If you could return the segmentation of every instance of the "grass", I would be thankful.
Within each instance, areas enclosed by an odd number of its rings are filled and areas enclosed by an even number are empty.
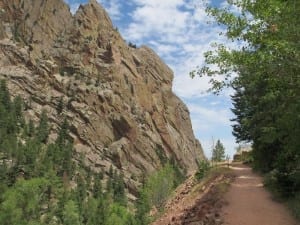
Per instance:
[[[184,196],[185,200],[183,200],[184,204],[190,204],[187,202],[192,202],[199,197],[210,184],[218,177],[222,175],[225,175],[225,179],[223,179],[215,185],[212,189],[214,189],[214,193],[211,197],[216,201],[222,197],[228,190],[230,186],[231,181],[230,177],[232,177],[232,171],[230,168],[224,167],[213,167],[208,170],[203,178],[199,180],[196,176],[192,178],[191,179],[195,180],[193,181],[194,185],[192,186],[188,196]],[[157,210],[157,212],[152,215],[151,220],[151,221],[155,221],[159,218],[165,213],[165,209],[161,209],[163,210]],[[175,197],[175,192],[173,191],[168,198],[168,200],[174,199],[176,196]]]
[[[223,174],[225,175],[229,175],[232,174],[232,170],[230,168],[224,167],[212,167],[207,173],[203,179],[201,179],[197,185],[196,184],[193,190],[192,191],[192,195],[190,196],[196,196],[200,193],[198,192],[202,192],[203,187],[208,185],[217,177]],[[224,194],[228,190],[229,184],[229,182],[225,181],[220,183],[217,186],[218,190],[220,190],[220,193]]]

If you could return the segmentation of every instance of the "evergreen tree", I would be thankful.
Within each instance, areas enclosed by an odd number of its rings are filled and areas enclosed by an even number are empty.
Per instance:
[[[97,199],[101,197],[102,197],[102,188],[101,179],[98,173],[94,178],[93,193],[93,197]]]
[[[83,208],[83,203],[85,202],[87,195],[87,189],[85,180],[79,175],[77,178],[77,185],[76,194],[77,200],[79,204],[79,208],[81,212]]]
[[[0,100],[6,111],[10,110],[11,106],[10,94],[9,93],[6,82],[5,80],[1,80],[0,83]]]
[[[59,100],[59,101],[56,108],[58,114],[61,114],[63,110],[64,106],[64,103],[63,98],[62,96]]]
[[[46,143],[47,141],[48,136],[49,134],[49,130],[48,119],[47,114],[45,110],[43,110],[41,114],[41,116],[39,124],[37,128],[37,137],[38,141],[43,142],[41,143]]]
[[[65,205],[63,213],[63,224],[66,225],[81,225],[80,219],[80,215],[79,212],[78,207],[74,201],[73,200],[69,200]]]
[[[33,136],[35,132],[35,127],[33,122],[30,118],[29,123],[27,127],[29,128],[27,128],[28,130],[28,135],[29,137],[33,137]]]
[[[65,118],[58,131],[58,136],[54,143],[47,144],[49,130],[48,119],[45,111],[42,112],[39,124],[36,129],[32,120],[26,123],[23,117],[23,103],[21,97],[16,97],[11,103],[8,90],[4,81],[0,81],[0,203],[0,224],[7,225],[50,224],[79,225],[84,224],[91,225],[100,224],[137,225],[136,221],[130,211],[125,208],[126,202],[125,189],[123,175],[118,173],[111,167],[109,173],[110,178],[108,184],[109,194],[105,196],[102,192],[101,181],[103,174],[98,174],[94,179],[94,185],[91,189],[92,171],[80,163],[76,169],[77,179],[73,177],[75,170],[72,162],[73,154],[73,141],[70,136],[68,123]],[[77,187],[72,187],[66,183],[70,179],[75,180]],[[90,190],[93,195],[89,196]]]
[[[219,162],[225,159],[225,149],[223,145],[220,140],[218,140],[213,150],[212,155],[212,161]]]
[[[48,181],[42,178],[34,178],[36,179],[18,181],[15,186],[6,191],[3,195],[3,201],[0,206],[0,224],[6,225],[10,225],[14,224],[19,225],[23,225],[40,222],[41,211],[42,207],[45,202],[45,195],[47,188],[49,184]]]
[[[125,191],[124,178],[123,180],[124,175],[120,173],[119,175],[117,172],[116,170],[113,179],[113,195],[114,201],[124,206],[128,205],[127,204],[126,195]]]
[[[23,118],[23,102],[20,96],[18,94],[17,98],[16,96],[13,102],[15,113],[16,119],[17,117],[18,122],[21,122]]]
[[[113,181],[114,171],[112,166],[110,166],[109,172],[108,174],[108,178],[106,184],[106,189],[108,194],[112,193],[113,191]]]

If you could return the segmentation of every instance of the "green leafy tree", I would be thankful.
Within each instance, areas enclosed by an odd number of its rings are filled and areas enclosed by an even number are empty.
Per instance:
[[[41,209],[46,199],[46,191],[48,188],[49,182],[42,178],[34,178],[36,179],[18,181],[14,187],[7,190],[3,195],[3,201],[0,206],[0,224],[7,225],[24,225],[35,222],[39,222],[42,210]]]
[[[237,1],[228,1],[230,7],[224,8],[207,7],[208,14],[214,18],[216,22],[226,28],[225,36],[230,40],[235,42],[241,47],[232,49],[222,44],[215,44],[215,49],[205,53],[205,65],[198,70],[192,72],[192,75],[208,76],[212,85],[211,91],[217,93],[225,87],[232,87],[235,91],[233,98],[233,111],[235,115],[233,129],[233,133],[239,141],[251,142],[253,146],[253,152],[254,166],[264,172],[277,171],[275,181],[283,195],[293,197],[300,191],[300,159],[298,146],[300,146],[300,120],[298,116],[300,108],[300,81],[299,77],[300,71],[300,47],[299,43],[300,35],[300,16],[294,16],[300,14],[300,1],[267,0],[261,1],[235,0]],[[241,11],[237,13],[229,9],[237,8]]]
[[[128,211],[125,207],[120,205],[116,203],[114,203],[110,205],[109,209],[108,218],[105,224],[108,225],[135,225],[135,221],[134,218]]]
[[[93,171],[80,163],[75,167],[73,161],[73,141],[69,134],[69,126],[66,118],[58,130],[58,137],[52,144],[47,143],[49,132],[48,118],[45,111],[42,112],[38,126],[35,128],[33,121],[25,122],[23,114],[23,100],[18,96],[11,103],[10,96],[5,81],[0,80],[0,87],[0,208],[0,225],[11,225],[73,224],[78,225],[84,224],[91,225],[99,224],[108,225],[138,225],[147,223],[137,223],[132,213],[125,207],[127,203],[125,192],[124,176],[110,168],[109,175],[108,195],[104,195],[101,184],[102,174],[98,174],[93,178]],[[72,187],[69,182],[71,179],[77,184]],[[95,182],[91,188],[92,179]],[[76,178],[74,175],[76,170]]]

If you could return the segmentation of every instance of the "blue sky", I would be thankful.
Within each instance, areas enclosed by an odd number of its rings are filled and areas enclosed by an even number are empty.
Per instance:
[[[227,154],[232,155],[235,151],[234,149],[237,145],[231,133],[231,124],[230,120],[233,116],[230,110],[231,105],[230,98],[231,90],[226,90],[217,97],[205,91],[209,88],[208,79],[197,77],[191,80],[188,73],[197,67],[203,64],[203,53],[211,48],[211,43],[215,42],[226,43],[226,39],[219,35],[221,28],[208,23],[211,19],[206,16],[205,11],[205,4],[224,5],[223,0],[129,0],[125,1],[121,0],[97,0],[108,12],[114,24],[119,30],[125,40],[138,45],[144,44],[154,49],[167,64],[173,69],[175,77],[173,84],[173,90],[186,104],[190,110],[193,128],[196,136],[200,141],[207,157],[210,157],[212,143],[218,139],[224,144]],[[80,4],[85,4],[88,0],[65,0],[70,6],[72,12],[74,13]],[[231,46],[235,43],[227,43]]]

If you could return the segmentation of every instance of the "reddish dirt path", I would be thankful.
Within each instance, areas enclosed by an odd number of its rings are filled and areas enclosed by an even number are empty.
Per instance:
[[[228,204],[222,208],[222,214],[224,217],[224,224],[227,225],[300,225],[292,217],[284,206],[272,200],[271,194],[263,188],[261,177],[252,172],[250,168],[241,164],[232,165],[236,178],[229,190],[225,195],[225,199]]]
[[[223,196],[218,192],[217,185],[224,182],[228,183],[232,180],[232,176],[221,174],[216,174],[204,183],[200,183],[193,178],[188,179],[185,183],[178,187],[173,198],[169,200],[165,208],[165,213],[159,218],[154,222],[150,225],[221,225],[222,221],[219,213],[222,207],[222,201],[221,200]]]

